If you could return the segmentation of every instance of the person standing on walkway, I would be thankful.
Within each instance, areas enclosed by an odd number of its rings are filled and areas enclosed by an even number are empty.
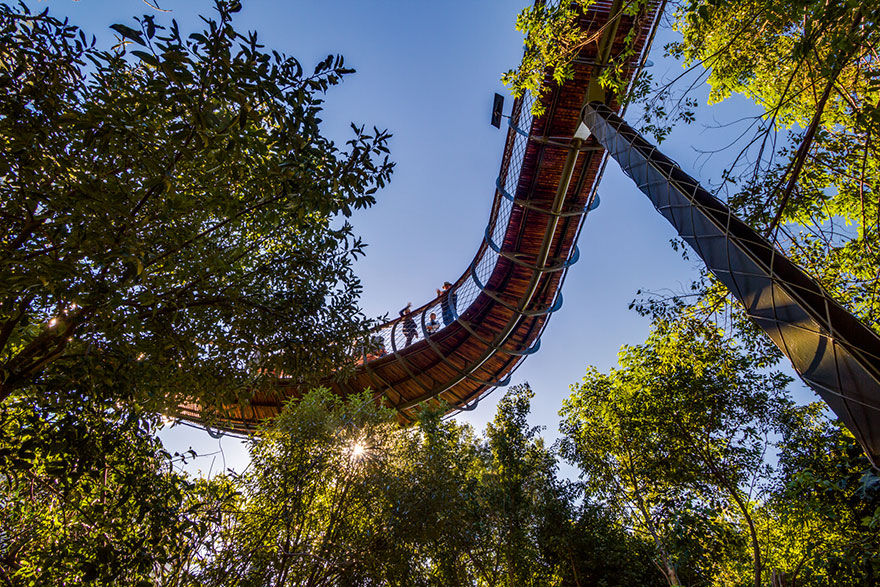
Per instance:
[[[448,282],[444,282],[442,290],[438,289],[437,292],[438,296],[441,296],[441,312],[444,326],[448,326],[455,320],[457,311],[456,307],[457,301],[457,295],[452,289],[452,283]]]
[[[413,302],[409,302],[398,314],[404,319],[402,328],[406,339],[406,346],[408,346],[412,343],[413,339],[418,336],[416,323],[410,315],[410,309]]]
[[[431,312],[429,317],[429,321],[425,325],[426,336],[431,335],[435,333],[440,329],[440,325],[437,319],[436,313]]]

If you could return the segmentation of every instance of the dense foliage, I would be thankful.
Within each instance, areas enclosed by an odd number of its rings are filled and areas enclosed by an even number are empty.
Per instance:
[[[130,585],[139,586],[376,585],[630,586],[679,585],[865,586],[880,583],[880,481],[849,434],[814,405],[795,407],[785,391],[789,379],[771,370],[779,357],[708,280],[696,306],[647,302],[639,309],[655,318],[647,342],[622,349],[618,367],[605,374],[592,367],[563,408],[562,440],[550,448],[527,420],[532,390],[518,385],[504,397],[484,435],[426,410],[416,425],[405,429],[368,394],[341,399],[321,388],[290,404],[250,442],[251,467],[195,481],[178,470],[179,461],[195,456],[168,454],[156,439],[157,411],[185,401],[230,402],[282,374],[307,382],[346,363],[347,342],[366,327],[354,304],[360,287],[349,266],[362,247],[343,217],[368,204],[389,175],[384,133],[357,128],[344,151],[319,134],[320,95],[347,73],[340,58],[330,58],[306,76],[297,60],[273,53],[231,27],[238,3],[221,1],[204,31],[187,36],[146,16],[134,27],[115,25],[121,44],[108,52],[97,49],[76,28],[48,16],[0,4],[0,570],[2,585]],[[744,92],[767,110],[761,129],[776,159],[759,157],[749,176],[726,175],[744,189],[731,201],[765,230],[795,223],[805,230],[783,242],[866,319],[875,314],[876,164],[876,8],[865,4],[694,1],[677,9],[683,41],[671,48],[685,59],[712,66],[713,99]],[[585,41],[574,29],[546,25],[570,22],[579,4],[549,3],[527,12],[521,24],[549,39],[532,46],[523,88],[537,91],[548,62],[565,78],[565,60]],[[578,481],[559,478],[559,457],[578,467]],[[838,238],[824,238],[839,220],[856,226]],[[610,93],[621,90],[610,67],[601,82]],[[787,148],[774,133],[793,128]],[[644,3],[633,2],[626,9],[638,17]],[[710,318],[725,314],[724,329]]]
[[[482,435],[428,411],[416,426],[404,429],[366,394],[344,401],[321,389],[292,404],[251,443],[252,466],[240,474],[228,473],[193,481],[177,470],[174,462],[191,455],[168,455],[154,439],[155,422],[144,416],[84,402],[63,419],[21,402],[5,405],[0,440],[0,577],[8,586],[53,584],[198,586],[253,585],[498,585],[571,586],[748,585],[859,586],[875,584],[880,576],[877,530],[880,520],[880,483],[850,435],[827,420],[816,407],[794,408],[778,388],[780,376],[710,372],[726,363],[746,360],[707,329],[689,348],[699,356],[692,364],[664,353],[663,346],[681,332],[660,324],[647,344],[625,349],[621,368],[605,375],[592,370],[565,405],[561,452],[582,474],[577,483],[559,478],[556,454],[526,422],[532,391],[526,386],[514,387],[501,401],[495,418]],[[778,466],[770,467],[763,457],[778,450]],[[764,435],[768,427],[782,432],[777,438]]]
[[[717,328],[686,317],[674,322],[659,320],[646,344],[622,349],[618,368],[605,375],[592,368],[563,408],[564,454],[584,471],[589,494],[605,499],[631,525],[651,537],[671,585],[681,584],[677,567],[689,566],[705,580],[717,574],[711,563],[721,552],[692,552],[697,545],[683,546],[690,551],[682,562],[673,556],[671,543],[689,541],[697,523],[706,525],[708,531],[723,521],[742,528],[754,544],[755,584],[760,585],[761,560],[749,501],[755,500],[752,490],[769,474],[763,459],[780,410],[785,408],[785,386],[791,381],[780,373],[762,374],[760,361],[736,348]]]
[[[638,544],[591,508],[578,513],[571,488],[556,478],[556,459],[526,422],[531,390],[519,386],[506,395],[481,440],[469,428],[440,420],[439,414],[427,413],[417,428],[403,429],[392,423],[392,414],[377,408],[369,396],[355,397],[344,403],[323,391],[315,392],[287,411],[263,440],[254,445],[252,470],[244,476],[245,496],[224,535],[224,548],[205,577],[208,584],[225,585],[240,575],[244,584],[324,585],[329,584],[455,585],[545,585],[576,584],[576,575],[601,577],[612,584],[645,575],[627,567],[640,564]],[[607,542],[571,539],[579,534],[578,524],[596,529]],[[611,553],[598,567],[581,568],[583,559],[597,561],[606,545]]]
[[[592,367],[562,408],[562,454],[580,468],[585,494],[608,505],[622,523],[651,542],[655,559],[670,585],[867,585],[880,581],[880,534],[880,479],[850,434],[829,421],[818,404],[796,407],[785,390],[791,379],[769,369],[766,360],[690,307],[677,306],[656,317],[650,337],[644,344],[621,349],[618,367],[605,374]],[[748,341],[750,334],[740,331],[737,338]]]
[[[263,50],[255,35],[236,32],[231,21],[240,3],[217,0],[215,19],[206,19],[206,30],[185,35],[175,23],[165,27],[146,15],[134,27],[115,25],[122,42],[111,50],[98,50],[79,29],[46,14],[0,4],[0,377],[0,400],[18,392],[37,396],[92,393],[163,410],[189,400],[208,404],[239,399],[264,385],[272,373],[309,381],[346,365],[349,342],[366,328],[356,304],[361,287],[350,266],[363,247],[343,217],[374,202],[374,192],[387,181],[393,165],[387,161],[386,133],[357,129],[343,151],[320,133],[321,94],[347,74],[341,57],[329,57],[308,74],[295,59]]]
[[[497,415],[481,439],[468,428],[426,412],[419,425],[404,430],[366,394],[343,401],[321,389],[292,404],[251,446],[252,465],[244,472],[191,482],[169,465],[181,457],[164,454],[152,438],[150,421],[134,414],[110,415],[95,406],[84,405],[75,418],[49,419],[27,406],[16,405],[6,410],[0,453],[5,460],[0,479],[3,495],[0,532],[0,575],[6,584],[163,585],[219,586],[232,585],[660,585],[640,540],[628,534],[604,509],[578,500],[574,486],[557,478],[555,457],[525,420],[532,392],[526,387],[515,388],[502,400]]]
[[[201,505],[198,485],[173,471],[173,462],[183,457],[168,455],[155,437],[156,419],[108,404],[71,400],[57,412],[24,400],[7,400],[0,408],[0,580],[6,585],[150,585],[161,570],[178,570],[186,561],[186,554],[198,548],[211,513]]]

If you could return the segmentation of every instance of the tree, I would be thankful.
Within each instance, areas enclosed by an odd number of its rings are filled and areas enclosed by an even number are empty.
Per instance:
[[[578,484],[558,477],[558,446],[546,447],[539,428],[529,426],[527,420],[534,392],[527,383],[512,387],[499,402],[495,418],[487,427],[485,437],[491,456],[488,473],[483,479],[483,517],[489,516],[496,526],[485,549],[494,555],[502,571],[497,583],[504,585],[548,585],[579,586],[584,585],[647,586],[663,584],[653,571],[648,549],[641,539],[628,533],[610,509],[597,502],[594,495],[583,492]]]
[[[486,562],[480,537],[484,534],[485,519],[480,488],[486,461],[484,448],[471,427],[443,418],[443,410],[427,410],[420,412],[417,424],[401,435],[395,475],[386,481],[392,496],[387,503],[388,510],[386,515],[390,543],[402,546],[410,565],[406,573],[388,572],[384,575],[389,583],[395,583],[395,577],[405,584],[442,585],[470,585],[486,580]]]
[[[74,405],[67,404],[62,416],[24,399],[9,400],[0,406],[0,584],[11,586],[76,584],[81,585],[151,585],[158,577],[183,575],[208,537],[206,531],[217,518],[231,491],[219,481],[192,481],[174,470],[173,463],[183,457],[166,453],[154,435],[158,418],[83,398]]]
[[[388,489],[385,479],[393,475],[397,425],[390,410],[377,407],[369,393],[342,400],[325,389],[318,389],[290,404],[251,446],[251,469],[239,479],[240,495],[207,548],[206,565],[193,583],[197,585],[352,585],[369,583],[386,560],[394,559],[395,544],[388,541],[385,529]]]
[[[876,327],[878,315],[877,251],[880,216],[877,209],[880,117],[880,66],[875,49],[880,38],[880,9],[873,3],[859,3],[696,0],[677,7],[674,26],[683,36],[667,48],[687,65],[702,66],[711,89],[709,102],[719,102],[737,94],[752,100],[761,111],[744,133],[742,151],[729,165],[724,178],[731,182],[731,204],[755,226],[776,237],[788,252],[865,322]]]
[[[782,374],[762,372],[762,360],[744,353],[715,326],[683,313],[675,320],[657,318],[646,344],[621,349],[619,367],[604,375],[593,367],[563,406],[561,430],[565,435],[561,454],[580,468],[586,493],[608,503],[617,515],[653,541],[657,563],[670,585],[682,585],[689,574],[707,579],[718,573],[719,552],[738,557],[737,527],[743,531],[752,561],[752,582],[761,586],[762,554],[754,513],[758,490],[770,473],[764,462],[778,412],[788,406],[785,389],[790,380]]]
[[[548,558],[554,561],[559,584],[566,587],[597,586],[638,587],[659,587],[667,582],[657,573],[652,560],[652,549],[645,541],[628,530],[607,506],[597,503],[592,496],[575,491],[570,499],[556,501],[546,515],[540,540]]]
[[[768,566],[775,569],[789,587],[809,587],[829,584],[855,586],[875,584],[880,576],[877,529],[880,524],[880,480],[850,433],[838,422],[831,422],[824,416],[820,405],[812,404],[788,412],[783,422],[778,475],[760,513],[767,540]]]
[[[495,569],[501,570],[490,583],[511,586],[548,584],[554,570],[550,560],[545,559],[537,534],[543,525],[542,510],[548,505],[558,500],[559,487],[555,480],[556,458],[544,445],[539,428],[529,426],[527,420],[534,392],[526,385],[512,387],[499,402],[495,418],[487,427],[486,434],[489,462],[482,484],[483,505],[492,529],[491,543],[496,545],[487,559]]]
[[[210,407],[246,399],[253,390],[271,389],[271,379],[281,375],[307,383],[350,364],[348,346],[369,325],[356,307],[360,286],[350,264],[364,249],[347,220],[353,209],[370,206],[391,172],[385,132],[353,126],[353,136],[343,151],[320,133],[321,95],[351,72],[340,57],[329,56],[308,75],[296,59],[264,50],[255,33],[239,34],[231,22],[240,2],[217,0],[215,19],[205,18],[206,29],[186,36],[175,22],[163,27],[151,15],[136,20],[136,26],[114,25],[121,42],[111,50],[99,50],[79,29],[48,15],[0,4],[0,335],[0,400],[21,393],[42,397],[89,393],[165,411],[188,401]]]
[[[344,400],[321,388],[293,401],[251,441],[251,467],[239,474],[225,472],[194,481],[175,470],[175,463],[186,455],[168,455],[153,436],[158,419],[84,397],[60,417],[34,401],[8,399],[0,417],[0,583],[13,586],[57,584],[215,587],[234,585],[527,585],[546,586],[614,585],[623,587],[659,584],[641,539],[628,534],[600,503],[582,502],[574,484],[557,477],[555,456],[526,421],[532,391],[526,386],[514,388],[501,402],[498,414],[484,436],[478,438],[468,426],[441,419],[442,411],[425,411],[416,426],[401,428],[392,411],[376,405],[369,393]]]
[[[498,403],[496,415],[481,438],[475,437],[468,427],[440,420],[439,413],[425,413],[407,439],[400,461],[403,465],[394,482],[405,488],[394,492],[396,506],[390,517],[397,530],[392,537],[395,543],[408,544],[414,560],[421,560],[428,585],[551,585],[572,586],[589,585],[642,586],[656,584],[641,541],[627,534],[601,505],[583,502],[574,484],[559,477],[556,452],[546,446],[538,428],[529,426],[527,419],[534,394],[528,384],[513,386]]]
[[[438,586],[453,585],[655,585],[641,542],[624,531],[598,504],[580,505],[572,485],[556,477],[556,458],[526,421],[531,389],[518,385],[502,399],[496,417],[481,439],[469,427],[442,420],[442,412],[426,410],[414,427],[400,428],[391,411],[377,406],[368,394],[343,400],[321,389],[289,403],[281,414],[251,446],[252,467],[230,482],[238,496],[222,502],[223,522],[212,521],[197,562],[190,565],[186,585],[366,585],[377,584]]]

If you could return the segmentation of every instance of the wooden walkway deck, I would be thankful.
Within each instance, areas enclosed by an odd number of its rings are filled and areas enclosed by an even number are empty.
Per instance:
[[[468,268],[452,286],[456,298],[456,320],[431,335],[425,327],[432,311],[440,321],[444,313],[438,298],[411,312],[419,337],[407,346],[403,318],[384,324],[377,333],[388,354],[368,357],[346,382],[328,380],[323,384],[342,396],[370,388],[398,410],[402,420],[407,421],[422,402],[446,402],[453,410],[472,409],[483,394],[500,384],[504,385],[520,362],[536,349],[551,312],[561,306],[561,289],[568,266],[577,259],[576,242],[600,180],[606,155],[593,138],[583,142],[575,137],[588,94],[596,95],[596,76],[601,66],[602,54],[620,55],[628,32],[636,28],[635,55],[626,66],[626,75],[633,76],[644,60],[658,17],[658,4],[652,3],[638,18],[619,14],[623,2],[599,1],[580,19],[585,30],[599,33],[597,42],[585,47],[575,65],[575,79],[548,93],[545,113],[536,119],[530,115],[530,99],[515,101],[486,237]],[[232,407],[218,426],[231,431],[248,432],[258,423],[277,414],[286,399],[301,392],[294,383],[279,381],[277,393],[255,396],[248,406]],[[180,416],[188,420],[201,421],[199,406],[182,406]],[[612,99],[606,101],[616,112],[620,109]]]

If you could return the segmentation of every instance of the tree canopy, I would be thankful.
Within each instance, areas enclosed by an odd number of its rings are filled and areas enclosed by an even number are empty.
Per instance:
[[[672,585],[682,584],[677,567],[710,564],[703,572],[707,578],[717,573],[709,561],[677,561],[669,543],[678,540],[676,524],[683,523],[672,516],[672,512],[698,507],[692,518],[710,526],[718,518],[741,521],[755,543],[755,586],[760,586],[761,559],[748,501],[756,498],[747,491],[766,474],[763,462],[777,413],[785,406],[785,388],[791,379],[779,373],[761,373],[760,360],[742,352],[713,325],[707,325],[695,319],[680,316],[676,321],[659,320],[645,345],[622,348],[618,367],[605,376],[592,368],[563,407],[564,455],[577,463],[585,475],[589,493],[605,499],[624,518],[651,537],[656,546],[658,560]],[[701,555],[691,553],[690,557],[712,556],[711,550]]]
[[[605,374],[592,367],[561,409],[562,455],[579,466],[585,495],[608,505],[620,522],[651,542],[654,559],[670,585],[827,585],[866,585],[877,579],[878,478],[852,436],[830,422],[817,405],[796,407],[786,391],[790,378],[767,370],[762,361],[711,322],[687,309],[657,318],[645,344],[622,347],[618,367]]]
[[[571,586],[588,584],[630,586],[661,585],[638,538],[629,535],[602,506],[580,502],[572,483],[558,479],[556,457],[526,420],[532,391],[524,386],[512,389],[501,402],[496,417],[480,438],[469,427],[440,419],[440,412],[425,412],[419,424],[404,429],[366,393],[344,401],[321,388],[287,405],[283,413],[251,440],[251,467],[239,474],[220,473],[194,482],[176,470],[173,463],[187,456],[163,453],[152,436],[156,421],[134,413],[105,412],[85,402],[75,417],[53,418],[27,404],[6,405],[0,437],[0,505],[0,580],[15,586],[53,584],[198,586],[261,585],[500,585]]]
[[[350,265],[364,248],[346,219],[354,209],[370,206],[391,174],[386,132],[352,125],[352,137],[342,149],[320,133],[321,95],[350,72],[340,56],[330,56],[308,73],[295,58],[264,50],[255,33],[239,33],[232,24],[239,2],[218,0],[202,31],[186,34],[175,21],[164,25],[148,14],[129,25],[113,25],[121,40],[113,49],[98,49],[82,30],[42,12],[0,4],[0,277],[0,400],[14,393],[53,395],[94,393],[163,410],[191,400],[207,406],[244,399],[279,374],[308,383],[348,364],[348,346],[369,324],[356,307],[361,286]]]
[[[747,361],[709,325],[689,347],[697,361],[675,360],[669,346],[683,331],[664,323],[644,345],[625,349],[622,367],[606,375],[592,369],[564,407],[561,445],[549,448],[527,420],[532,392],[528,386],[515,386],[501,400],[495,417],[482,435],[435,412],[423,412],[418,423],[405,429],[367,394],[343,400],[322,389],[289,403],[281,415],[250,440],[251,466],[239,473],[220,471],[201,479],[191,479],[177,469],[180,461],[197,455],[169,455],[155,439],[156,417],[82,398],[61,417],[31,400],[7,400],[0,414],[0,579],[7,585],[71,584],[205,587],[236,585],[414,585],[657,586],[665,584],[745,585],[755,583],[754,546],[760,551],[762,585],[781,576],[787,586],[866,585],[879,576],[876,527],[880,521],[880,482],[850,434],[828,422],[816,405],[795,409],[779,389],[781,377],[749,371],[712,374],[712,368]],[[558,469],[559,452],[582,474],[579,482],[561,478]],[[770,467],[761,457],[778,449],[778,466]],[[764,433],[768,427],[781,432],[774,440]]]
[[[369,326],[355,306],[360,287],[350,263],[364,248],[345,219],[354,209],[369,206],[390,175],[385,132],[354,126],[352,139],[342,148],[320,134],[321,96],[351,71],[333,55],[307,74],[297,60],[268,50],[232,26],[239,2],[219,0],[203,31],[187,34],[150,16],[114,26],[121,43],[105,51],[65,21],[0,4],[0,402],[0,582],[11,586],[56,584],[161,586],[278,585],[688,585],[859,586],[876,584],[879,574],[880,481],[847,431],[826,419],[818,405],[794,406],[787,393],[788,378],[772,370],[780,355],[755,336],[710,279],[698,284],[699,304],[645,302],[637,309],[655,319],[646,343],[622,348],[618,367],[605,374],[592,367],[562,409],[561,442],[550,447],[528,420],[532,389],[516,385],[499,402],[496,416],[482,435],[427,409],[406,429],[368,393],[342,399],[320,388],[292,402],[250,442],[251,467],[192,480],[176,468],[193,454],[168,454],[156,439],[159,412],[193,400],[207,407],[240,400],[283,375],[306,385],[335,369],[344,373],[350,341]],[[780,241],[866,320],[875,313],[875,223],[876,11],[873,6],[697,0],[677,8],[683,40],[669,49],[689,62],[708,65],[715,100],[742,92],[767,111],[757,122],[759,152],[746,173],[724,176],[739,191],[730,199],[755,225],[780,235]],[[586,40],[562,25],[577,14],[577,4],[538,4],[522,21],[550,40],[534,45],[526,85],[552,61],[564,80],[566,59]],[[577,482],[559,476],[560,457],[579,469]],[[603,75],[605,88],[619,92],[612,66]],[[830,237],[841,220],[859,228]],[[625,10],[639,15],[644,3],[633,2]]]

